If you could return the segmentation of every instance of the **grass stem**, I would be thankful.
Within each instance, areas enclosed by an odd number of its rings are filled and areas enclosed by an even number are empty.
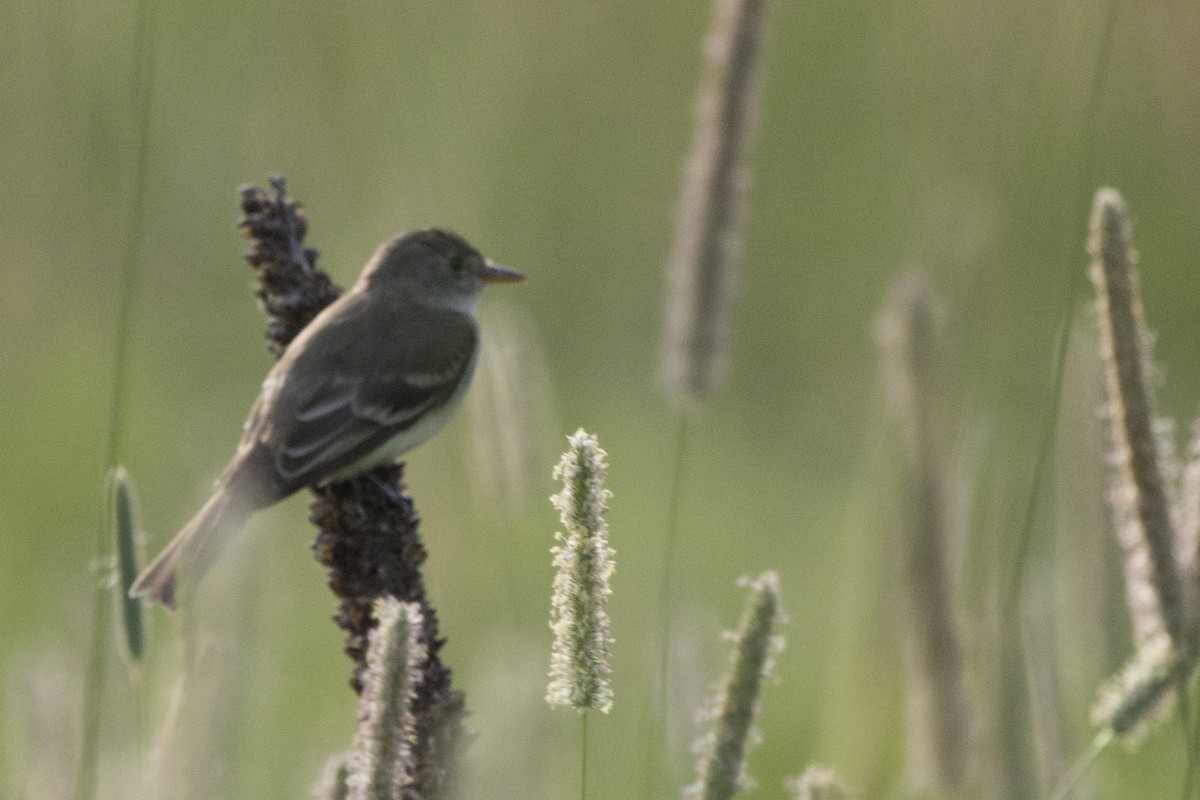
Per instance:
[[[663,564],[658,601],[658,606],[662,615],[660,642],[657,705],[657,718],[665,720],[666,710],[669,704],[667,694],[668,688],[669,654],[672,623],[674,555],[675,551],[674,545],[680,517],[683,478],[687,445],[688,411],[680,409],[678,413],[673,452],[674,463],[671,473],[671,481],[667,494],[667,512],[663,548]]]
[[[153,25],[151,0],[137,0],[133,46],[132,93],[135,125],[132,192],[126,225],[117,298],[116,327],[114,338],[111,400],[105,462],[106,468],[116,465],[120,445],[133,300],[142,248],[142,236],[148,168],[150,121],[153,80]],[[76,800],[88,800],[96,795],[102,698],[105,681],[107,636],[111,614],[111,589],[107,584],[107,576],[97,574],[83,704],[84,708],[80,757],[75,776],[73,796]],[[103,514],[97,529],[95,554],[100,570],[107,570],[106,555],[110,550],[107,504],[102,504]]]
[[[1086,775],[1089,769],[1112,739],[1111,733],[1103,732],[1095,738],[1089,748],[1076,761],[1064,779],[1058,791],[1053,795],[1052,800],[1066,800]]]
[[[642,730],[651,732],[656,722],[665,732],[668,703],[668,682],[670,647],[672,628],[674,546],[680,515],[687,437],[689,410],[681,405],[676,408],[676,422],[672,452],[673,463],[670,481],[666,493],[667,501],[663,548],[663,564],[656,605],[661,615],[655,697],[647,707]],[[647,747],[648,758],[643,783],[643,797],[648,799],[656,795],[654,788],[655,775],[665,766],[665,742],[652,742]],[[653,734],[647,734],[653,741]]]
[[[580,783],[580,800],[586,800],[587,774],[588,722],[588,712],[585,710],[580,712],[581,726],[581,739],[580,758],[581,762]]]
[[[1011,619],[1015,613],[1028,559],[1042,486],[1056,439],[1066,359],[1075,312],[1075,302],[1084,272],[1078,268],[1074,257],[1075,239],[1073,233],[1058,260],[1067,267],[1061,292],[1060,317],[1063,321],[1059,329],[1056,343],[1052,381],[1048,394],[1048,408],[1040,439],[1019,536],[1013,571],[1003,609],[1006,617]],[[1085,219],[1091,198],[1090,187],[1098,135],[1100,105],[1110,61],[1118,4],[1118,0],[1109,0],[1098,41],[1095,68],[1081,127],[1082,148],[1076,178],[1075,201],[1067,230],[1076,231],[1082,227],[1079,221]]]
[[[1181,796],[1182,800],[1189,800],[1193,794],[1194,769],[1191,751],[1192,731],[1189,709],[1189,702],[1184,688],[1181,684],[1177,689],[1178,695],[1178,712],[1185,756],[1185,770]],[[1181,677],[1180,684],[1185,682]]]

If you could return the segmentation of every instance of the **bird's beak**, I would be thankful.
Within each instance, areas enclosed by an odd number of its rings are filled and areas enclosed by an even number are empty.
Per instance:
[[[488,261],[483,272],[483,281],[486,283],[509,283],[522,281],[526,278],[523,273],[501,265]]]

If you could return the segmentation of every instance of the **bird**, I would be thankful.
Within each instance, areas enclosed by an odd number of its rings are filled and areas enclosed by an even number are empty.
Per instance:
[[[523,281],[523,273],[487,260],[466,239],[447,230],[432,228],[398,235],[378,248],[353,287],[324,309],[288,345],[263,382],[261,392],[252,405],[237,449],[216,483],[212,496],[131,585],[129,596],[175,609],[178,574],[184,568],[193,582],[212,564],[221,549],[255,513],[305,488],[348,478],[398,458],[438,433],[459,406],[471,382],[481,345],[475,311],[485,284]]]

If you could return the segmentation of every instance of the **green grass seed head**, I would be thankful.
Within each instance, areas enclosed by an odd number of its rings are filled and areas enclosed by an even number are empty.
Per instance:
[[[782,648],[782,639],[775,634],[775,626],[780,616],[778,577],[774,571],[767,571],[755,579],[743,579],[742,584],[750,589],[738,631],[734,636],[734,646],[728,670],[719,689],[714,707],[709,713],[713,721],[711,731],[696,744],[698,780],[684,790],[685,797],[697,800],[728,800],[751,785],[745,769],[746,754],[757,737],[753,724],[759,712],[762,682],[771,672],[775,654]]]
[[[614,570],[614,551],[608,546],[608,528],[605,516],[611,493],[603,487],[607,469],[605,454],[595,437],[581,429],[568,438],[569,446],[554,471],[554,476],[563,482],[563,490],[550,499],[559,512],[564,531],[556,534],[559,544],[552,549],[555,568],[550,623],[554,635],[549,684],[545,700],[552,705],[565,705],[581,711],[593,708],[607,713],[612,707],[610,652],[612,641],[606,606],[611,591],[610,580]]]
[[[1098,729],[1098,736],[1114,738],[1134,746],[1168,714],[1173,705],[1174,691],[1178,684],[1181,662],[1177,652],[1166,635],[1160,636],[1141,645],[1133,658],[1122,671],[1101,688],[1099,698],[1091,713],[1093,723]]]
[[[108,476],[108,487],[110,518],[116,545],[118,574],[116,584],[127,650],[133,661],[140,660],[145,651],[145,631],[142,600],[129,598],[129,590],[139,573],[139,556],[138,506],[136,490],[132,478],[122,465],[111,469]]]

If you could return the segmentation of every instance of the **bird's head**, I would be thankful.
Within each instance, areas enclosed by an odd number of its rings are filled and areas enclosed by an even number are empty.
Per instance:
[[[468,311],[474,307],[485,284],[497,282],[516,282],[525,278],[520,272],[492,263],[462,237],[449,231],[431,228],[402,234],[381,246],[365,269],[359,281],[374,290],[397,291],[431,305]]]

